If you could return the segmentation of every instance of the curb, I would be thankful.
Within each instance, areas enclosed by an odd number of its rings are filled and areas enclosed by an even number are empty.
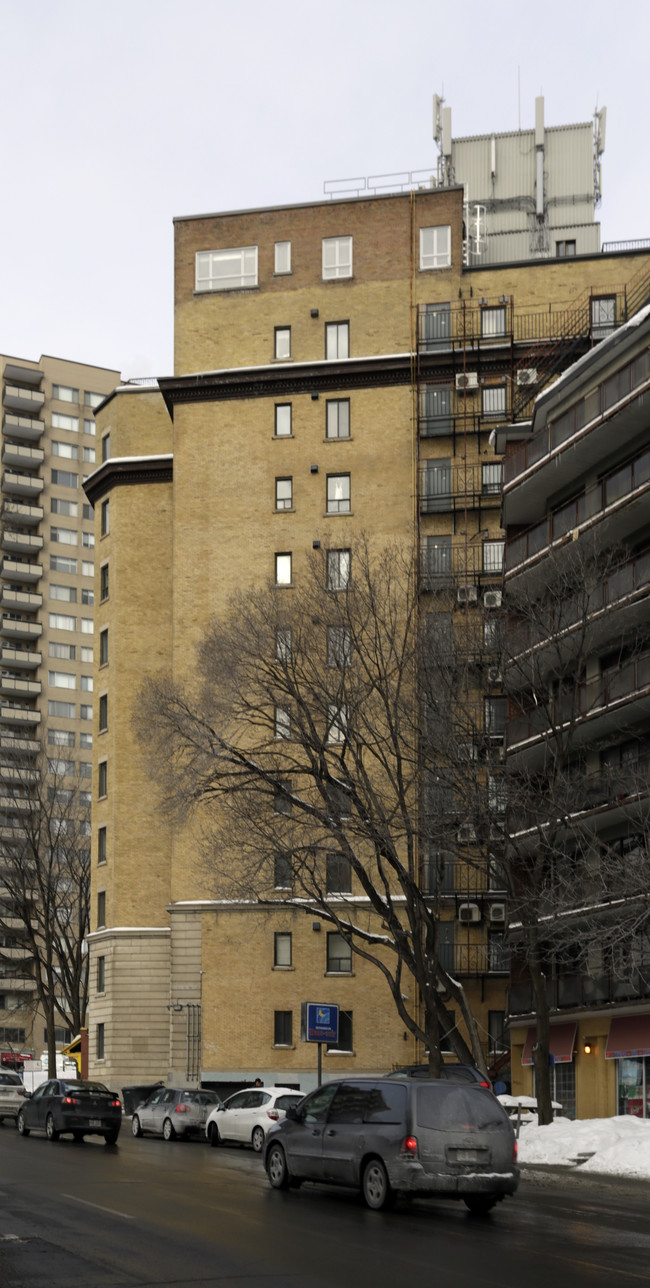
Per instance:
[[[573,1186],[627,1190],[640,1196],[647,1196],[650,1191],[650,1178],[631,1176],[592,1171],[584,1172],[579,1164],[561,1164],[519,1163],[521,1178],[539,1185],[547,1185],[555,1179]]]

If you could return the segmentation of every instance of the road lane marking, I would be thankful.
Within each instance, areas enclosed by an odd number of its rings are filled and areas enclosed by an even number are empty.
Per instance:
[[[135,1219],[132,1215],[107,1207],[90,1202],[69,1194],[63,1194],[62,1197],[66,1197],[76,1202],[95,1209],[130,1220]]]

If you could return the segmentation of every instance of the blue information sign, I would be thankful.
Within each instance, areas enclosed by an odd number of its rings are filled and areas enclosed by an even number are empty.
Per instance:
[[[338,1043],[339,1009],[338,1005],[310,1003],[302,1003],[302,1012],[301,1037],[303,1041],[322,1043]]]

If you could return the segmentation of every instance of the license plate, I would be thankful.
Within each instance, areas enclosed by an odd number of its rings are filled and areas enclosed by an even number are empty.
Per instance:
[[[478,1153],[476,1150],[468,1149],[459,1149],[456,1153],[456,1158],[459,1163],[476,1163],[479,1159]]]
[[[101,1119],[89,1119],[89,1126],[92,1128],[100,1128],[102,1125]]]

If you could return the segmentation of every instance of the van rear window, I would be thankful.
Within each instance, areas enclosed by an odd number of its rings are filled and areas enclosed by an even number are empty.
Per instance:
[[[503,1124],[507,1117],[497,1099],[487,1090],[466,1087],[462,1085],[432,1083],[417,1085],[417,1124],[422,1127],[441,1130],[457,1127],[479,1129]]]
[[[369,1089],[365,1120],[366,1122],[394,1124],[404,1122],[406,1117],[406,1099],[407,1089],[403,1086],[393,1085],[389,1082],[383,1081],[374,1085]]]

